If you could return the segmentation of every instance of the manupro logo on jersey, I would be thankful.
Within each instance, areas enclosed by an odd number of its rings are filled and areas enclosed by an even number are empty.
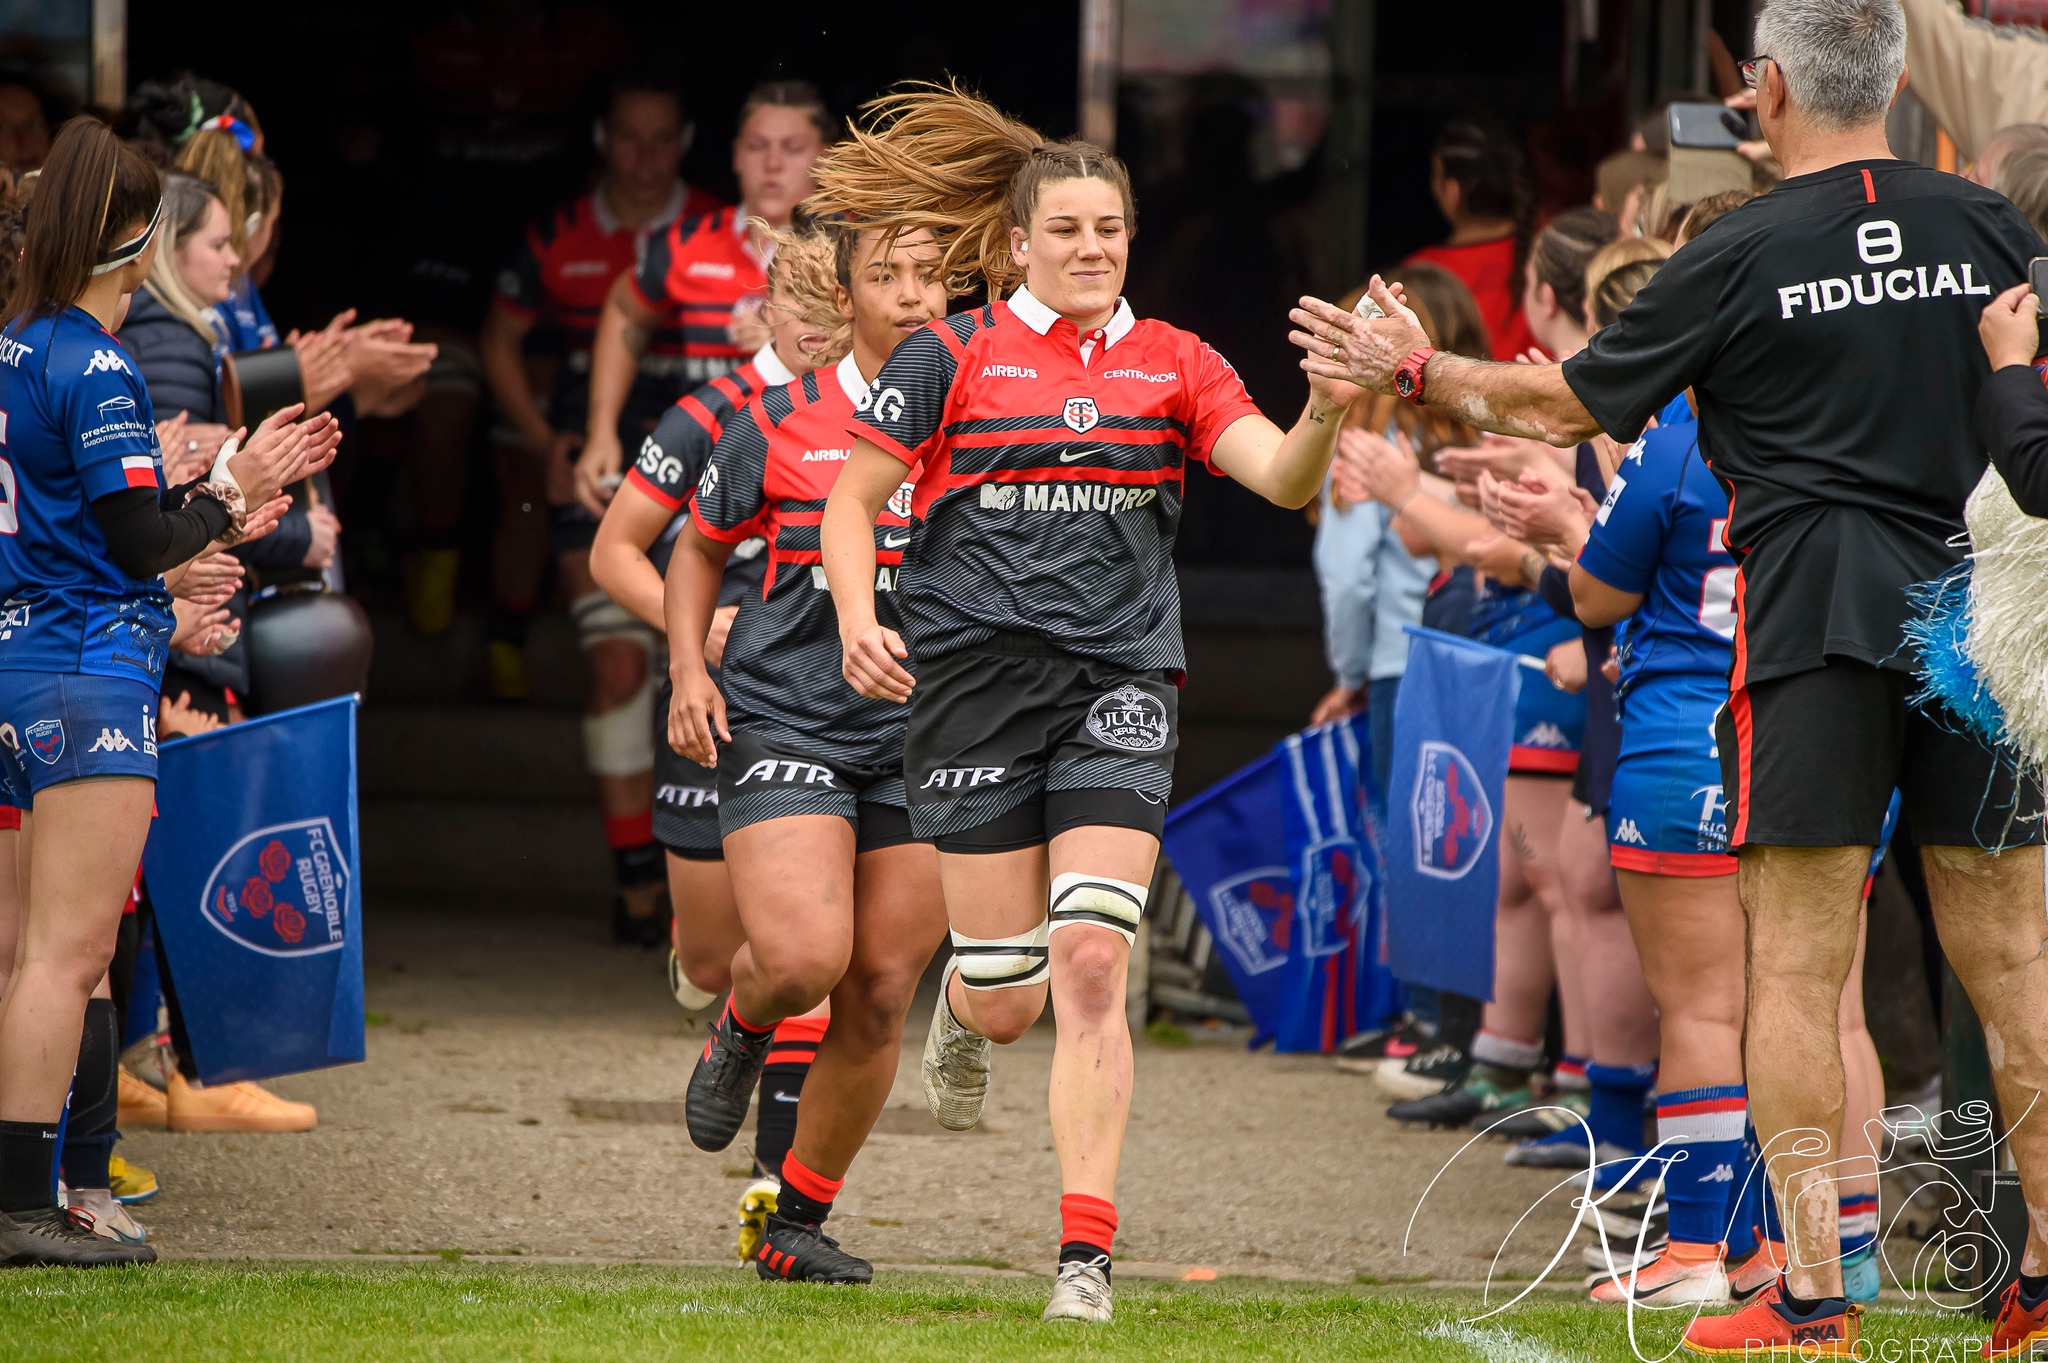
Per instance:
[[[999,767],[964,767],[935,769],[919,789],[960,789],[1000,783],[1007,768]]]
[[[116,728],[102,727],[98,736],[87,750],[88,753],[99,752],[113,752],[136,751],[136,745],[128,738],[123,730]]]
[[[753,763],[735,784],[741,785],[756,781],[809,786],[814,785],[837,786],[831,768],[820,764],[778,759],[762,759]]]
[[[1078,482],[1033,482],[1021,484],[984,483],[980,486],[979,503],[983,509],[1005,511],[1019,508],[1031,512],[1091,512],[1114,513],[1146,507],[1157,499],[1158,488]]]
[[[1633,819],[1625,817],[1618,824],[1614,837],[1614,842],[1635,846],[1647,846],[1647,842]]]
[[[875,590],[879,592],[896,592],[898,584],[898,569],[885,565],[878,565],[875,580]],[[816,590],[830,591],[829,580],[822,566],[812,565],[810,570],[812,587]],[[885,547],[898,547],[884,539]]]
[[[96,372],[115,372],[126,373],[130,372],[119,351],[102,349],[93,351],[82,376],[89,376]]]

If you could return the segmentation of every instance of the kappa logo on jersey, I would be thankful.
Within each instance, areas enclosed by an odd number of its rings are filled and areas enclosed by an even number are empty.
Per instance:
[[[1546,721],[1538,724],[1516,741],[1518,746],[1540,747],[1569,750],[1573,746],[1567,735],[1554,723]]]
[[[715,787],[686,786],[674,783],[666,783],[658,786],[655,795],[656,802],[678,808],[717,807],[718,797]]]
[[[1164,704],[1156,697],[1133,685],[1127,684],[1098,699],[1091,707],[1086,720],[1086,727],[1097,740],[1106,746],[1130,752],[1155,752],[1164,749],[1169,737],[1169,726]]]
[[[935,769],[919,789],[960,789],[1000,783],[1007,769],[999,767],[964,767]]]
[[[116,728],[102,727],[98,736],[87,750],[88,753],[99,752],[113,752],[136,751],[136,745],[128,738],[123,730]]]
[[[679,458],[667,455],[659,444],[650,437],[644,439],[636,466],[644,477],[662,487],[670,486],[682,473],[683,465]]]
[[[1647,846],[1647,841],[1632,818],[1623,817],[1618,824],[1614,837],[1614,842],[1635,846]]]
[[[1494,827],[1494,815],[1475,768],[1461,750],[1449,744],[1433,740],[1422,743],[1411,804],[1417,873],[1440,879],[1457,880],[1468,874],[1490,845]]]
[[[87,376],[97,372],[113,372],[126,373],[130,372],[120,352],[114,350],[98,349],[93,352],[82,375]]]
[[[898,488],[891,496],[886,507],[889,512],[901,519],[909,519],[913,510],[915,490],[915,483],[906,481],[900,484]]]
[[[783,784],[836,786],[835,777],[830,768],[821,764],[771,758],[755,761],[735,784],[744,784],[755,780]]]
[[[1082,396],[1068,398],[1064,405],[1062,415],[1064,423],[1077,433],[1084,434],[1095,427],[1100,422],[1100,415],[1093,397]]]
[[[349,870],[339,851],[332,825],[325,817],[259,829],[238,840],[218,862],[201,896],[202,916],[225,935],[252,951],[277,958],[339,950],[345,943],[345,907]]]
[[[52,718],[36,721],[28,725],[23,732],[30,751],[41,761],[47,765],[54,765],[62,756],[65,746],[65,734],[61,720]]]
[[[31,603],[22,598],[11,598],[4,603],[0,603],[0,641],[10,638],[15,629],[27,629],[30,623]]]

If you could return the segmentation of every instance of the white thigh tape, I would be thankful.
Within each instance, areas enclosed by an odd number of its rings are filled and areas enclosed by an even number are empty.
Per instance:
[[[584,719],[584,738],[586,758],[590,770],[600,777],[625,777],[651,772],[655,755],[653,733],[655,685],[650,676],[623,707]]]
[[[958,970],[965,988],[984,991],[1038,984],[1048,977],[1048,945],[1050,925],[1043,921],[1030,931],[1001,939],[974,939],[953,931],[951,938]]]
[[[1148,887],[1106,877],[1069,872],[1054,877],[1051,888],[1051,929],[1087,923],[1117,931],[1133,944],[1148,896]]]
[[[580,648],[588,650],[604,640],[621,639],[637,644],[652,654],[656,644],[654,632],[643,622],[601,592],[592,592],[575,598],[569,605]]]

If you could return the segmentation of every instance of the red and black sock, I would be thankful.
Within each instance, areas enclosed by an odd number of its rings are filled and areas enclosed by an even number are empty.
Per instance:
[[[1061,1242],[1059,1260],[1061,1264],[1072,1262],[1093,1263],[1098,1259],[1109,1260],[1118,1220],[1114,1203],[1091,1195],[1068,1193],[1061,1196]],[[1106,1276],[1109,1268],[1105,1261],[1103,1267]]]
[[[807,1225],[822,1225],[829,1215],[837,1194],[845,1180],[827,1178],[808,1168],[791,1152],[781,1162],[782,1191],[779,1197],[776,1215],[780,1218]]]
[[[646,811],[620,816],[607,815],[604,819],[606,841],[614,856],[616,883],[622,887],[634,887],[665,879],[665,868],[661,846],[655,841],[652,829],[652,807]]]
[[[755,1160],[758,1174],[778,1177],[785,1158],[793,1142],[802,1087],[830,1019],[800,1016],[777,1024],[758,1090]]]

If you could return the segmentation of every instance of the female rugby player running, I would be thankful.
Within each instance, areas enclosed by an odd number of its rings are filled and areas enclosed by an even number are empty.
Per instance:
[[[652,628],[665,633],[662,578],[677,535],[689,519],[684,505],[728,419],[750,398],[842,357],[850,342],[850,325],[836,308],[833,242],[820,234],[790,238],[770,266],[767,306],[771,340],[746,364],[683,397],[662,417],[597,528],[589,567],[599,587]],[[668,887],[674,910],[669,967],[671,989],[684,1008],[703,1009],[730,987],[730,960],[745,939],[723,862],[715,772],[685,759],[662,741],[654,745],[653,834],[666,850]],[[740,1196],[740,1258],[750,1260],[758,1247],[763,1217],[775,1207],[781,1163],[795,1133],[798,1099],[828,1015],[823,1005],[811,1014],[783,1022],[763,1076],[755,1148],[756,1177]],[[732,618],[746,595],[759,594],[766,565],[760,539],[736,547],[721,579],[719,602],[704,648],[707,665],[716,670]],[[660,702],[664,723],[670,700],[665,691]]]
[[[955,944],[924,1059],[927,1098],[942,1125],[963,1130],[979,1119],[991,1041],[1014,1041],[1042,1012],[1050,985],[1058,1025],[1049,1103],[1062,1180],[1061,1268],[1046,1319],[1109,1320],[1115,1181],[1134,1077],[1124,995],[1128,956],[1155,866],[1176,745],[1177,683],[1185,664],[1171,552],[1190,458],[1291,509],[1318,495],[1350,393],[1317,380],[1297,425],[1285,434],[1259,413],[1230,365],[1193,335],[1134,315],[1120,297],[1135,213],[1121,162],[1085,142],[1054,143],[959,90],[927,87],[876,101],[867,127],[819,162],[816,207],[885,231],[942,223],[942,275],[957,287],[981,279],[998,301],[923,328],[892,355],[851,423],[853,451],[824,510],[825,567],[839,619],[846,677],[865,695],[910,706],[904,761],[914,833],[935,842]],[[876,612],[876,523],[918,466],[912,518],[902,573],[903,638]]]
[[[89,996],[111,961],[118,922],[148,830],[154,797],[158,688],[173,627],[172,604],[160,577],[219,542],[238,542],[260,518],[275,523],[279,486],[329,464],[339,435],[331,416],[297,424],[298,406],[276,414],[207,481],[163,491],[161,454],[147,391],[111,330],[150,269],[162,207],[162,179],[149,161],[96,121],[79,117],[59,132],[28,210],[22,259],[0,314],[0,598],[9,625],[0,634],[0,800],[29,812],[16,854],[28,865],[13,971],[0,1017],[0,1265],[136,1263],[155,1260],[149,1247],[100,1239],[88,1219],[57,1207],[54,1162]]]
[[[719,811],[728,871],[747,939],[732,959],[732,993],[690,1080],[685,1111],[692,1140],[704,1150],[724,1149],[738,1130],[780,1023],[832,999],[832,1017],[798,1106],[794,1145],[782,1162],[778,1204],[754,1257],[761,1278],[866,1283],[873,1270],[821,1232],[834,1198],[886,1100],[897,1067],[902,1025],[921,975],[944,937],[945,913],[933,851],[914,839],[904,804],[904,714],[897,705],[855,694],[838,672],[837,623],[819,564],[818,518],[851,446],[846,427],[889,353],[946,309],[929,234],[888,234],[835,228],[838,305],[852,321],[853,351],[835,367],[761,394],[729,420],[704,469],[668,572],[667,611],[672,653],[671,743],[687,756],[718,767]],[[769,542],[765,588],[742,605],[726,642],[721,689],[707,673],[702,650],[730,546],[760,534]],[[867,594],[891,593],[907,530],[909,491],[899,467],[893,509],[870,534]]]

